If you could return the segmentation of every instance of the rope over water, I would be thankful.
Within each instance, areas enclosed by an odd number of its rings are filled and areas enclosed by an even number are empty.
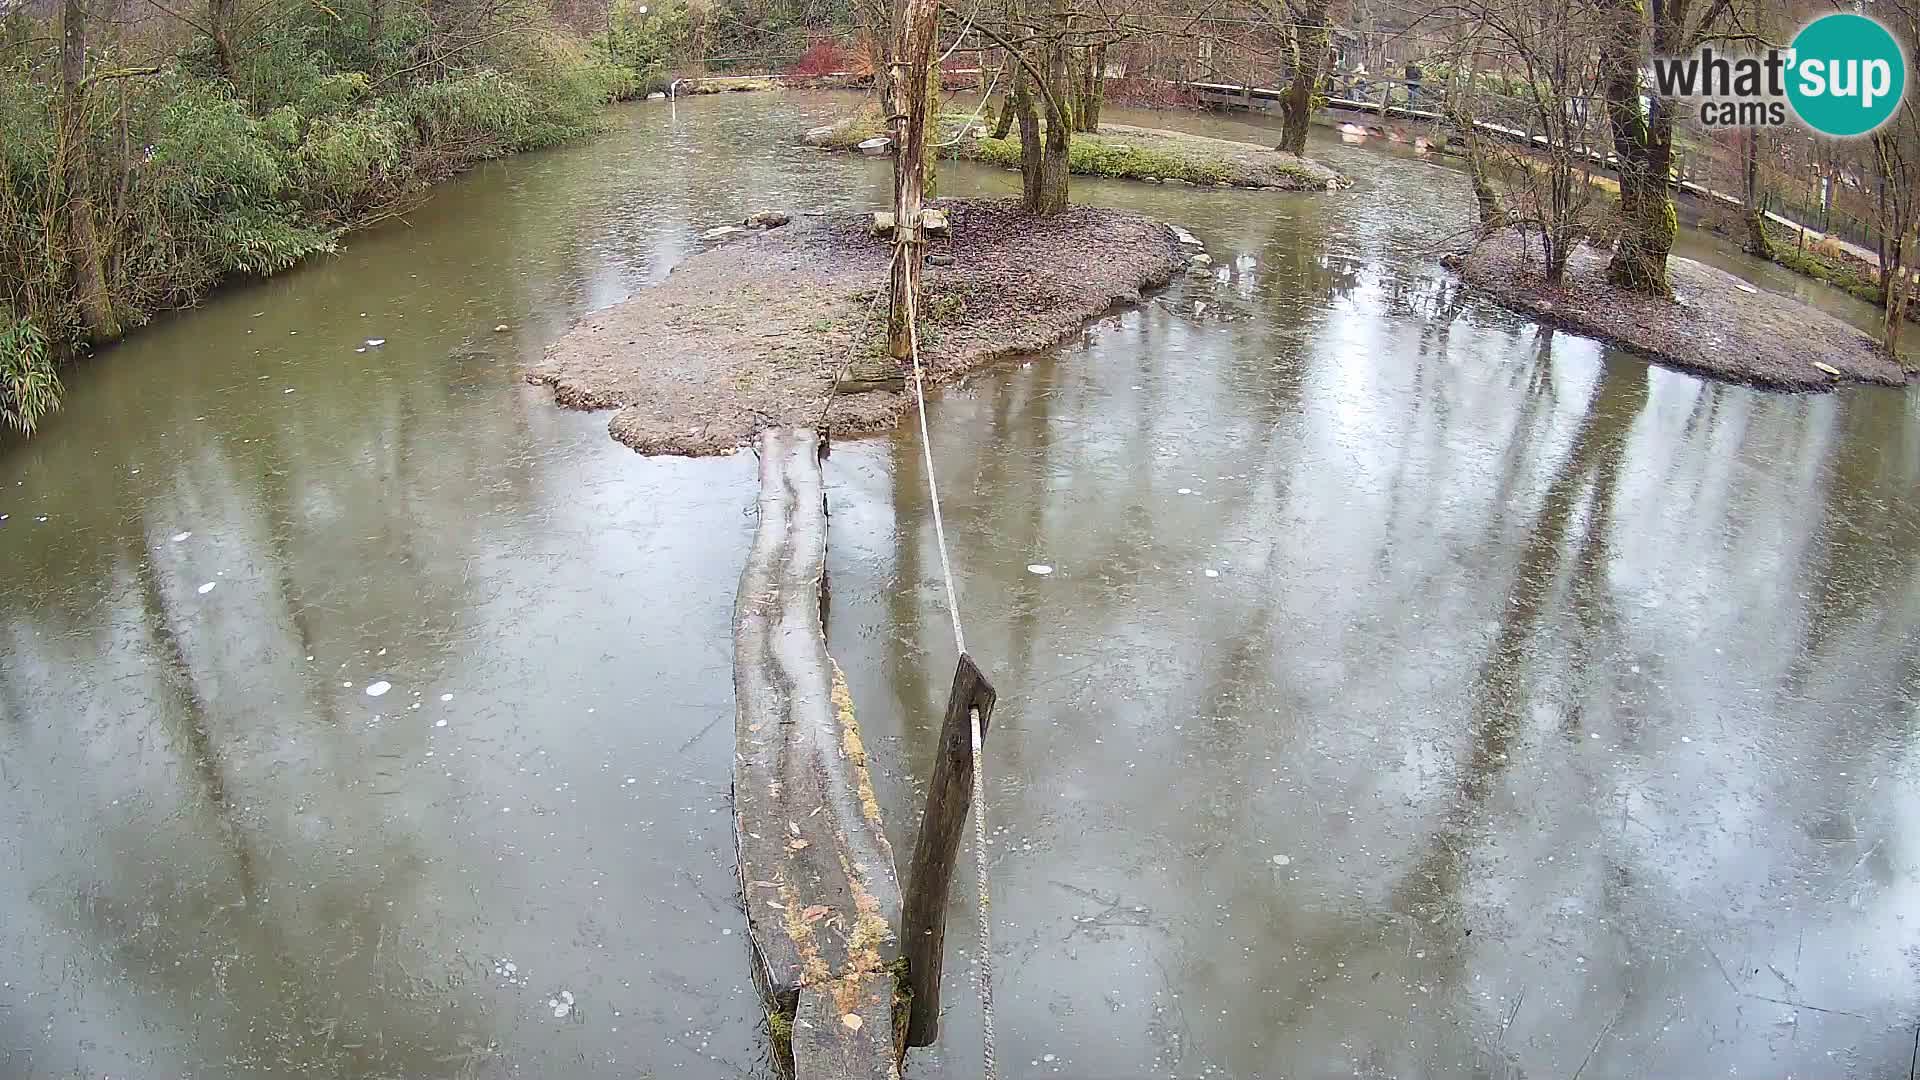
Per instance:
[[[980,711],[977,707],[969,707],[972,766],[972,809],[977,902],[978,959],[975,968],[982,1013],[982,1075],[985,1080],[997,1080],[993,999],[993,985],[989,890],[985,816],[986,808]],[[966,653],[965,639],[946,539],[926,416],[923,368],[918,351],[917,328],[917,298],[910,293],[905,300],[907,329],[923,454],[943,579],[957,652]],[[907,241],[898,240],[895,257],[902,257],[908,246]]]

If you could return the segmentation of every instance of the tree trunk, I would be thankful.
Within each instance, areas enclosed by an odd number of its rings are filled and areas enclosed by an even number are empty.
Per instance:
[[[1885,308],[1883,314],[1882,342],[1888,353],[1897,358],[1902,329],[1906,319],[1906,308],[1912,289],[1908,276],[1910,272],[1904,258],[1904,238],[1891,245],[1891,260],[1883,260],[1882,276],[1885,283]]]
[[[1102,71],[1104,64],[1104,46],[1092,46],[1086,50],[1081,63],[1073,66],[1072,77],[1072,104],[1071,131],[1095,133],[1098,128],[1104,82]]]
[[[53,190],[65,194],[67,253],[73,291],[89,340],[103,343],[121,334],[104,274],[104,255],[93,196],[93,162],[86,111],[86,12],[83,0],[64,0],[62,38],[61,144],[57,152]]]
[[[368,0],[368,29],[369,73],[377,83],[382,71],[381,42],[385,34],[386,16],[386,0]],[[611,35],[611,25],[609,25],[609,35]]]
[[[1064,211],[1068,205],[1068,167],[1072,129],[1071,118],[1063,112],[1067,79],[1066,49],[1057,38],[1046,45],[1046,70],[1049,85],[1055,92],[1047,96],[1048,108],[1038,180],[1038,189],[1029,200],[1030,208],[1035,214],[1052,215]]]
[[[1017,114],[1016,99],[1022,91],[1027,77],[1024,67],[1015,61],[1009,60],[1013,64],[1012,83],[1008,90],[1004,92],[992,134],[994,139],[1006,139],[1010,133]]]
[[[1088,92],[1083,102],[1082,111],[1076,118],[1081,125],[1078,130],[1090,133],[1098,131],[1104,100],[1106,60],[1106,46],[1102,44],[1089,47],[1089,83]]]
[[[231,83],[234,79],[234,58],[231,35],[234,0],[208,0],[208,25],[217,71],[221,77]]]
[[[938,123],[940,96],[943,86],[939,63],[934,54],[937,47],[937,23],[934,31],[928,34],[928,63],[925,76],[924,102],[921,106],[925,131],[919,164],[922,181],[922,194],[925,201],[937,198],[937,163]]]
[[[1599,44],[1603,86],[1620,178],[1620,232],[1608,270],[1609,281],[1622,288],[1660,297],[1671,297],[1665,268],[1677,230],[1677,219],[1671,192],[1672,113],[1655,97],[1651,119],[1640,104],[1640,76],[1643,54],[1644,9],[1640,0],[1619,0],[1613,26]]]
[[[1018,122],[1020,135],[1023,206],[1029,212],[1039,212],[1043,150],[1039,118],[1033,98],[1033,89],[1023,64],[1020,76],[1014,86],[1012,101]]]
[[[1292,78],[1282,102],[1283,134],[1277,149],[1297,155],[1304,155],[1307,140],[1315,90],[1330,47],[1330,29],[1326,22],[1331,0],[1307,0],[1294,41]]]
[[[1509,218],[1490,179],[1485,165],[1484,154],[1477,139],[1469,139],[1466,155],[1473,189],[1477,204],[1479,223],[1483,235],[1489,234],[1509,224]]]
[[[1764,200],[1760,188],[1758,167],[1760,130],[1756,128],[1748,131],[1745,141],[1744,180],[1744,202],[1747,231],[1746,251],[1771,261],[1774,256],[1773,247],[1765,228]]]
[[[1905,318],[1905,309],[1910,291],[1907,238],[1912,225],[1914,193],[1909,189],[1911,172],[1898,132],[1885,129],[1872,135],[1878,175],[1877,227],[1883,311],[1882,343],[1889,352],[1896,354]]]
[[[930,136],[929,94],[938,8],[936,0],[909,0],[900,11],[892,61],[888,70],[895,100],[894,239],[899,248],[892,269],[889,327],[889,354],[896,360],[905,360],[911,353],[908,311],[917,294],[920,265],[926,243],[921,218]]]
[[[890,106],[892,93],[888,65],[888,37],[885,26],[871,25],[863,30],[864,48],[869,57],[872,69],[872,91],[883,118],[894,114]],[[699,56],[706,55],[704,51],[696,51],[690,55]]]

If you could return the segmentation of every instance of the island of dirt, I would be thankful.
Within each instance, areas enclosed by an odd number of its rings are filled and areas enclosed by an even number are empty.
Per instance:
[[[1668,301],[1622,290],[1606,282],[1607,252],[1584,245],[1570,259],[1562,286],[1546,285],[1537,244],[1529,254],[1519,233],[1505,229],[1479,243],[1471,252],[1444,260],[1461,277],[1505,305],[1546,322],[1632,350],[1666,366],[1709,377],[1776,390],[1817,391],[1852,382],[1904,387],[1912,376],[1868,334],[1793,297],[1762,291],[1719,269],[1674,255],[1667,265],[1675,299]]]
[[[849,359],[884,357],[889,240],[874,236],[866,213],[797,216],[789,225],[725,242],[684,262],[662,282],[611,308],[594,313],[556,342],[526,378],[552,387],[558,404],[581,409],[618,409],[609,424],[613,437],[643,453],[699,456],[731,452],[768,426],[827,424],[835,435],[890,429],[911,405],[911,393],[885,390],[835,396],[834,387]],[[944,201],[953,237],[932,240],[919,308],[920,350],[929,383],[947,382],[1002,355],[1049,348],[1116,304],[1138,301],[1143,291],[1168,280],[1187,258],[1169,226],[1136,214],[1079,205],[1051,218],[1027,215],[1014,202]]]
[[[1288,191],[1328,191],[1350,186],[1346,176],[1317,161],[1262,145],[1167,130],[1104,122],[1097,133],[1074,132],[1070,137],[1067,168],[1071,174],[1153,182],[1178,181],[1204,186],[1227,186]],[[976,161],[1012,170],[1020,169],[1021,153],[1018,135],[993,139],[986,125],[951,113],[939,117],[936,148],[940,157]],[[887,135],[876,109],[865,109],[841,122],[807,131],[802,141],[825,149],[852,150],[866,140]]]

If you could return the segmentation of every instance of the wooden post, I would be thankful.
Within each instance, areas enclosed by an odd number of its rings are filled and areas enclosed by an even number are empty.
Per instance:
[[[904,246],[894,261],[890,286],[889,353],[896,361],[905,361],[911,352],[907,315],[909,301],[916,296],[925,237],[920,222],[925,180],[925,161],[929,145],[928,86],[936,39],[938,0],[905,0],[897,10],[894,51],[888,74],[893,87],[895,164],[894,169],[894,240]]]
[[[983,743],[996,697],[995,690],[966,653],[960,654],[942,726],[924,812],[914,850],[903,907],[902,956],[907,960],[907,981],[912,994],[905,1042],[910,1046],[930,1046],[937,1037],[946,910],[952,877],[972,798],[973,766],[970,711],[978,709]]]

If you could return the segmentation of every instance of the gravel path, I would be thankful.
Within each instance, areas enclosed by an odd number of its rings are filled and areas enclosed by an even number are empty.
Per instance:
[[[1672,303],[1615,289],[1604,280],[1608,253],[1584,245],[1570,261],[1564,286],[1552,289],[1542,279],[1538,246],[1526,262],[1518,233],[1508,230],[1487,239],[1466,256],[1446,260],[1462,277],[1507,305],[1542,320],[1636,351],[1663,365],[1714,378],[1777,390],[1818,391],[1851,381],[1904,387],[1909,374],[1865,332],[1794,298],[1756,289],[1724,271],[1676,256],[1669,259],[1669,280],[1677,297]],[[1816,363],[1832,367],[1838,374],[1820,369]]]
[[[871,235],[867,215],[843,213],[799,218],[787,226],[722,243],[676,267],[666,281],[587,318],[552,346],[526,378],[552,387],[558,404],[581,409],[618,409],[609,424],[613,437],[643,453],[699,456],[730,452],[766,426],[817,423],[838,374],[854,350],[883,351],[888,243]],[[954,239],[933,241],[932,252],[953,257],[951,266],[929,266],[924,274],[921,347],[933,383],[948,381],[1002,355],[1050,347],[1114,305],[1138,300],[1143,290],[1167,281],[1184,260],[1177,240],[1165,225],[1137,214],[1080,206],[1052,218],[1031,218],[1009,202],[942,201],[953,223]],[[910,405],[911,394],[880,391],[833,398],[829,416],[835,435],[890,430]]]

